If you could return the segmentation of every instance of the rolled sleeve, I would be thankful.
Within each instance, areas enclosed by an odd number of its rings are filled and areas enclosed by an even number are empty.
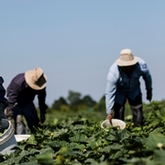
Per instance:
[[[107,80],[107,82],[105,94],[106,108],[106,114],[110,114],[113,108],[115,100],[115,95],[117,87],[116,88],[117,79],[111,71],[108,73]]]
[[[45,102],[46,100],[46,88],[43,89],[38,92],[38,99],[39,103],[40,113],[44,113],[45,115],[46,111],[47,107],[48,108]]]

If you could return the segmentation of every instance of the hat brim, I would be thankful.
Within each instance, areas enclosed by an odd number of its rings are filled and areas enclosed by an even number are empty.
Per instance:
[[[121,61],[120,58],[116,60],[117,65],[120,66],[128,66],[135,65],[138,61],[138,57],[135,57],[134,55],[134,59],[131,61]]]
[[[30,71],[25,72],[25,80],[28,85],[33,89],[36,90],[40,90],[45,88],[46,87],[46,83],[47,79],[46,75],[43,75],[46,81],[45,82],[42,86],[39,86],[33,83],[32,80],[33,70],[28,70]]]

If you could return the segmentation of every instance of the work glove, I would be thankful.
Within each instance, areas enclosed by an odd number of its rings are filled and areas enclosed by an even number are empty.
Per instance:
[[[5,109],[6,113],[6,115],[8,119],[12,119],[13,115],[13,109],[12,111],[13,107],[12,105],[8,105],[10,106],[6,107],[6,111]]]
[[[152,89],[148,90],[147,89],[146,98],[149,102],[150,101],[152,100]]]
[[[106,118],[106,120],[107,118],[112,126],[112,118],[113,118],[112,114],[108,114]]]
[[[45,114],[41,114],[40,116],[40,120],[42,124],[44,123],[46,119]]]

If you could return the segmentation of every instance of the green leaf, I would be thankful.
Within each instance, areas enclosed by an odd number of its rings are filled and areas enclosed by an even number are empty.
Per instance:
[[[71,142],[69,146],[70,148],[70,149],[74,150],[83,151],[84,150],[86,146],[84,144],[74,143],[76,142]]]
[[[60,149],[62,146],[66,146],[70,144],[69,143],[65,141],[49,141],[48,144],[50,147],[56,150]]]
[[[47,151],[47,152],[40,154],[36,155],[37,160],[40,164],[47,165],[52,165],[54,163],[53,156],[52,152]]]
[[[64,134],[68,132],[68,129],[66,129],[62,128],[62,129],[56,132],[55,133],[55,137],[59,137],[59,136]]]
[[[165,151],[163,150],[155,150],[154,152],[153,159],[156,165],[163,165],[165,162]]]
[[[89,159],[85,160],[85,163],[90,163],[90,165],[108,165],[108,164],[104,162],[105,163],[100,163],[95,160],[96,159],[88,158]]]
[[[87,137],[87,136],[81,133],[77,133],[77,135],[76,133],[74,137],[71,137],[69,138],[71,142],[83,142],[87,143],[88,138]]]
[[[152,150],[161,148],[163,147],[164,149],[165,145],[165,136],[164,136],[161,134],[157,134],[151,133],[147,139],[146,146],[148,148]],[[162,144],[162,147],[161,146]]]

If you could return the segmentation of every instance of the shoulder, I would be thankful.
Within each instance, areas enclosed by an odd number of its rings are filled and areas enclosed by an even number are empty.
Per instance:
[[[118,65],[115,63],[113,63],[110,68],[109,71],[112,72],[117,72],[118,70]]]
[[[16,84],[15,85],[19,84],[19,85],[23,83],[25,81],[24,74],[25,73],[19,73],[21,74],[17,74],[12,80],[10,84],[14,84],[12,85]]]
[[[148,64],[144,61],[146,60],[141,59],[143,58],[138,57],[138,63],[140,67],[141,70],[148,70],[147,65]]]
[[[20,73],[16,75],[13,79],[18,80],[19,79],[23,79],[24,77],[24,73]]]
[[[118,65],[115,63],[113,63],[110,68],[108,74],[109,79],[111,77],[115,77],[116,79],[119,75]]]
[[[138,59],[138,63],[141,65],[146,64],[145,60],[139,57],[137,57]]]

